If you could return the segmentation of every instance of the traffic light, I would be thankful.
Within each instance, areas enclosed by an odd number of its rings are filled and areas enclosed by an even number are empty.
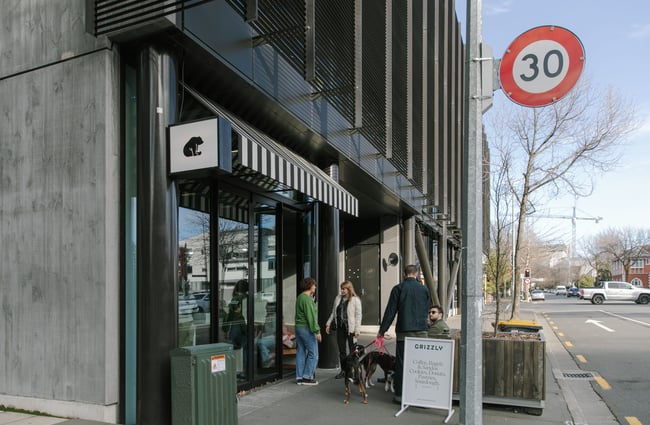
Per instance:
[[[530,276],[530,269],[528,268],[527,267],[524,271],[524,276],[525,278],[529,278]]]

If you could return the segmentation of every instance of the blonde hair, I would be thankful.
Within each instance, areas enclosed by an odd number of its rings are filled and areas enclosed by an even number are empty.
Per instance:
[[[357,295],[354,289],[352,282],[348,280],[344,280],[340,285],[341,290],[342,289],[344,288],[348,290],[348,298],[351,298]]]

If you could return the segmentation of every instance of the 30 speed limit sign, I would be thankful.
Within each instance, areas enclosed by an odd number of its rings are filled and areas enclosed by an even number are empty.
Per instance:
[[[528,30],[515,39],[510,45],[502,57],[499,72],[501,87],[506,95],[513,101],[523,106],[538,107],[550,104],[558,100],[568,93],[578,80],[582,72],[585,61],[585,53],[582,43],[575,34],[564,28],[556,26],[542,26]]]

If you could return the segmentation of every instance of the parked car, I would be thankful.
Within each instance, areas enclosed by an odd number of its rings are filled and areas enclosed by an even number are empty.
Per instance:
[[[562,285],[558,285],[555,290],[555,295],[566,295],[567,291],[566,292],[566,287]]]
[[[199,308],[197,303],[195,299],[191,296],[179,296],[178,302],[178,306],[179,322],[187,321],[188,320],[192,320],[192,315],[198,312]]]
[[[209,292],[200,292],[192,294],[198,306],[198,313],[209,313],[211,308],[211,296]]]
[[[537,301],[539,300],[544,301],[545,299],[545,295],[543,291],[538,289],[536,290],[532,290],[531,293],[531,301]]]
[[[567,290],[566,295],[568,297],[580,297],[580,292],[579,288],[575,287],[572,287]]]
[[[638,304],[646,304],[650,303],[650,289],[646,288],[638,287],[626,282],[614,281],[602,281],[596,283],[596,286],[592,288],[580,288],[580,294],[582,299],[589,300],[593,304],[601,304],[605,301],[633,301]]]

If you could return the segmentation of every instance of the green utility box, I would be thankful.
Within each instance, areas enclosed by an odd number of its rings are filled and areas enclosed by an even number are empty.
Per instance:
[[[220,343],[205,345],[181,347],[170,351],[172,380],[172,425],[237,425],[238,419],[236,391],[236,368],[235,355],[231,344]]]

